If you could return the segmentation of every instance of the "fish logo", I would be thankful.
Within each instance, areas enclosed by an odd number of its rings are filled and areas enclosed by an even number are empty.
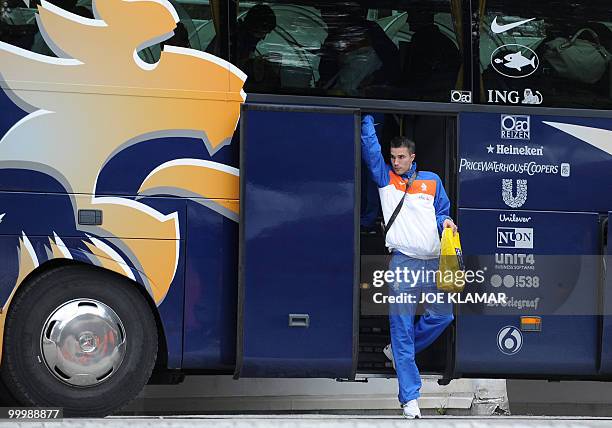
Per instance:
[[[231,141],[246,95],[242,89],[247,76],[230,63],[204,52],[165,44],[158,63],[147,64],[137,55],[140,50],[168,39],[173,35],[179,21],[177,12],[168,0],[93,0],[94,19],[82,18],[44,0],[38,6],[36,20],[46,43],[57,57],[48,57],[0,41],[0,87],[14,103],[28,114],[0,138],[0,168],[22,169],[41,172],[56,179],[70,196],[77,229],[84,235],[83,242],[99,260],[111,261],[116,270],[130,277],[132,268],[139,272],[145,287],[158,305],[163,301],[175,276],[178,264],[181,234],[177,212],[164,214],[138,200],[144,196],[158,194],[196,197],[197,202],[233,220],[238,221],[238,170],[220,163],[195,159],[175,159],[154,168],[140,186],[135,199],[118,196],[100,196],[95,193],[99,172],[117,153],[136,144],[162,137],[189,137],[198,139],[211,156]],[[20,279],[39,263],[27,249],[27,238],[24,233],[21,243]],[[78,224],[78,210],[95,210],[104,212],[104,224],[97,226]],[[70,251],[61,244],[62,239],[49,230],[49,239],[54,255],[70,258]],[[105,240],[113,243],[123,256],[106,244]],[[156,248],[146,242],[155,241]]]
[[[524,78],[534,73],[539,68],[539,59],[536,53],[530,48],[526,46],[517,44],[507,44],[497,48],[491,55],[491,65],[501,75],[512,78]]]

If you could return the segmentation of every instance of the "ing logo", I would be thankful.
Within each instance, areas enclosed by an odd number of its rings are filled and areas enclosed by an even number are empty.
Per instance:
[[[149,65],[140,59],[137,52],[171,37],[179,19],[176,11],[167,0],[93,0],[94,19],[83,18],[42,0],[36,18],[42,36],[58,58],[43,56],[0,41],[0,83],[11,100],[28,114],[0,139],[0,168],[16,168],[42,172],[58,180],[71,197],[75,218],[78,210],[103,210],[104,226],[76,226],[89,236],[117,237],[118,245],[133,267],[143,273],[145,284],[157,304],[162,302],[175,275],[179,256],[178,243],[181,236],[177,212],[166,215],[134,199],[96,196],[96,181],[104,165],[119,152],[137,143],[164,136],[183,136],[199,138],[211,156],[230,141],[239,119],[240,107],[246,96],[242,89],[247,76],[230,63],[206,53],[165,44],[158,63]],[[200,197],[203,204],[236,221],[238,214],[236,205],[211,200],[222,188],[228,200],[238,198],[238,170],[216,162],[193,159],[177,159],[156,167],[139,187],[138,196],[160,193]],[[140,239],[119,239],[127,236],[153,237],[165,243],[164,253],[163,259]],[[122,256],[90,240],[102,257],[116,259]],[[34,82],[44,90],[34,90],[27,82]],[[89,198],[72,196],[79,193],[92,196]],[[20,251],[21,257],[28,257],[29,251]],[[51,244],[59,244],[54,236]]]

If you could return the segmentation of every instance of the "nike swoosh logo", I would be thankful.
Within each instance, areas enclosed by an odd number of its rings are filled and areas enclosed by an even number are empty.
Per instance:
[[[521,21],[508,24],[504,25],[499,25],[496,21],[497,17],[495,17],[492,22],[491,25],[491,30],[495,33],[497,34],[502,33],[519,26],[524,24],[535,19],[536,18],[533,18]]]

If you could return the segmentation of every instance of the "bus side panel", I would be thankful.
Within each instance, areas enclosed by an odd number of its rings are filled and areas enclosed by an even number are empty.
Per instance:
[[[118,238],[104,231],[104,216],[94,235],[78,229],[70,199],[88,198],[92,196],[56,193],[50,194],[11,192],[0,192],[0,247],[2,262],[0,266],[0,306],[4,306],[18,282],[34,269],[53,259],[68,259],[114,271],[137,282],[153,296],[153,291],[140,263],[128,249],[137,247],[145,254],[164,254],[169,246],[168,240],[156,239],[135,227],[132,233]],[[184,239],[169,244],[173,249],[178,247],[178,254],[175,260],[169,261],[175,275],[166,290],[158,284],[152,285],[158,289],[163,289],[165,294],[159,294],[158,309],[168,349],[167,361],[170,368],[180,368],[182,360],[184,269]],[[176,213],[179,231],[184,231],[185,224],[184,201],[174,198],[144,198],[140,201],[164,214]],[[17,177],[33,176],[25,171],[2,170],[0,176],[14,183]],[[54,184],[51,178],[41,175],[33,178],[36,183],[51,188]]]
[[[612,173],[612,146],[612,119],[489,113],[461,113],[459,124],[459,206],[469,208],[484,208],[559,211],[582,211],[606,213],[612,209]]]
[[[192,201],[188,201],[187,214],[189,229],[186,251],[185,319],[183,367],[190,369],[208,369],[233,371],[235,365],[238,249],[238,223]],[[238,206],[238,201],[233,202]]]
[[[557,213],[503,210],[459,209],[462,241],[467,270],[483,271],[484,283],[465,286],[469,292],[488,293],[506,293],[506,303],[460,304],[457,320],[456,370],[465,375],[514,375],[518,376],[593,375],[597,373],[598,347],[598,319],[597,315],[598,283],[600,272],[599,255],[599,227],[597,213]],[[521,316],[535,316],[540,318],[540,331],[529,331],[527,326],[521,324]]]
[[[359,159],[358,118],[353,110],[254,106],[246,106],[243,112],[241,134],[241,227],[238,359],[236,375],[246,377],[353,377],[356,366],[357,302],[358,224],[356,186],[356,168]]]
[[[461,113],[459,121],[459,220],[466,259],[470,269],[484,269],[484,283],[478,289],[489,292],[506,292],[509,303],[491,307],[466,304],[460,306],[457,322],[457,371],[464,374],[483,375],[491,374],[535,377],[573,375],[577,377],[597,374],[599,355],[599,312],[602,250],[599,217],[612,206],[612,193],[606,190],[612,186],[612,159],[609,144],[612,133],[612,120],[603,119],[517,114],[482,113]],[[522,322],[521,316],[541,317]]]
[[[604,296],[602,313],[603,317],[602,350],[600,374],[612,375],[612,270],[612,250],[610,244],[610,238],[612,230],[612,212],[608,212],[607,227],[605,231],[607,238],[607,244],[605,258],[605,275],[603,283],[604,287]]]

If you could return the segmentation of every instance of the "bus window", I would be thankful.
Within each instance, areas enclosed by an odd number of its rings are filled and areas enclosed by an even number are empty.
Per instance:
[[[246,90],[250,92],[350,97],[440,101],[448,101],[450,90],[462,86],[458,78],[463,56],[455,32],[461,12],[451,15],[451,0],[391,2],[340,2],[336,1],[288,2],[278,0],[265,2],[239,1],[238,21],[231,36],[233,49],[232,61],[248,75]]]
[[[179,20],[172,36],[168,39],[160,43],[148,47],[140,51],[139,55],[141,59],[148,63],[156,63],[159,59],[162,50],[165,45],[169,45],[190,48],[203,51],[207,51],[218,56],[223,56],[221,50],[221,46],[216,35],[216,29],[213,17],[212,4],[216,1],[202,0],[168,0],[172,5],[178,14]]]
[[[147,63],[154,63],[158,61],[164,44],[191,48],[199,50],[206,50],[211,44],[215,38],[215,26],[213,22],[211,5],[209,0],[169,0],[179,16],[179,21],[173,35],[163,42],[147,46],[138,52],[139,57]],[[0,41],[47,56],[56,56],[44,39],[36,23],[36,2],[32,0],[30,3],[32,7],[28,7],[23,0],[1,0],[0,5]],[[87,18],[93,19],[95,16],[91,0],[50,0],[49,2],[68,12]]]
[[[25,49],[32,50],[35,37],[40,35],[36,26],[35,13],[35,9],[28,8],[23,1],[17,0],[8,0],[0,2],[0,41]]]
[[[0,41],[44,55],[53,57],[57,56],[47,44],[42,35],[37,25],[36,18],[36,1],[29,2],[21,0],[5,0],[0,5]],[[94,18],[91,2],[91,0],[51,0],[48,2],[55,5],[66,11],[79,16],[92,19]],[[29,3],[31,7],[26,6]]]
[[[606,109],[612,108],[612,74],[609,67],[612,62],[612,3],[603,1],[575,1],[571,2],[523,1],[480,0],[481,17],[480,22],[480,75],[483,90],[480,97],[482,103],[495,104]]]

